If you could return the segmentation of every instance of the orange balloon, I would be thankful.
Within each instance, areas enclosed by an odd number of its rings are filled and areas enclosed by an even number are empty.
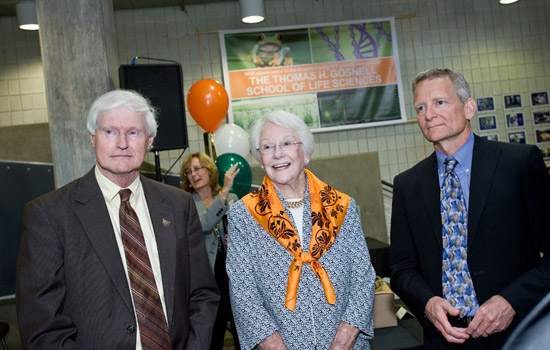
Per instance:
[[[228,112],[229,100],[228,95],[223,85],[212,79],[201,79],[193,84],[189,90],[187,96],[187,103],[189,112],[195,121],[207,132],[214,132],[222,122]]]

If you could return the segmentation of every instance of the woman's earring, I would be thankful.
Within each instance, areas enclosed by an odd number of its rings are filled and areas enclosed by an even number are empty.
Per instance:
[[[309,159],[306,158],[305,160],[305,164],[308,165],[309,163]]]

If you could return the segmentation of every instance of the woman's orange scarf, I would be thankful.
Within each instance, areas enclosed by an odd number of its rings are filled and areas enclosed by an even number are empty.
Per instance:
[[[295,257],[290,264],[285,305],[291,311],[295,310],[297,290],[303,263],[309,263],[312,270],[322,283],[328,304],[334,304],[336,297],[326,270],[318,260],[333,244],[344,220],[349,203],[350,197],[334,189],[317,178],[309,170],[304,170],[307,175],[311,206],[312,232],[308,253],[303,252],[299,237],[288,216],[269,178],[265,176],[261,188],[243,197],[242,200],[256,221],[291,254]]]

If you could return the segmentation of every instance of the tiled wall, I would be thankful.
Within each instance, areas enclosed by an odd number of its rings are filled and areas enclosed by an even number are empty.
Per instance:
[[[40,49],[38,33],[22,31],[17,29],[15,17],[0,17],[0,126],[42,123],[48,122],[43,70],[40,56]]]
[[[500,140],[507,140],[507,133],[513,129],[506,129],[503,95],[522,94],[524,107],[518,110],[524,114],[525,126],[514,130],[525,130],[528,143],[535,143],[532,109],[550,109],[546,106],[531,108],[530,103],[530,92],[550,91],[550,0],[522,0],[515,5],[503,6],[494,0],[266,0],[266,21],[256,25],[245,25],[240,22],[238,1],[199,5],[186,5],[184,12],[178,7],[117,11],[115,15],[120,64],[129,64],[134,56],[156,57],[180,62],[183,68],[185,94],[194,82],[205,77],[222,81],[221,60],[217,30],[307,24],[395,16],[406,111],[409,119],[414,118],[410,82],[415,73],[436,66],[445,66],[461,71],[470,83],[474,97],[494,97],[496,110],[478,114],[482,116],[497,115],[497,131],[482,131],[481,135],[497,133]],[[3,17],[0,21],[0,125],[13,125],[46,121],[46,112],[37,33],[24,33],[15,29],[15,19]],[[414,122],[391,126],[315,134],[316,149],[313,157],[325,157],[371,151],[379,152],[382,179],[391,181],[396,174],[412,166],[432,152],[432,146],[425,141]],[[187,113],[190,148],[186,153],[204,149],[202,130]],[[180,150],[160,152],[161,166],[168,168],[175,162],[174,171],[178,170]],[[479,131],[479,121],[475,118],[471,121],[475,133]]]

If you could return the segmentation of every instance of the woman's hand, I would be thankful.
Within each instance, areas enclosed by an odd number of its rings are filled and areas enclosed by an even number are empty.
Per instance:
[[[235,163],[230,169],[225,172],[224,177],[224,184],[222,189],[220,192],[222,198],[225,203],[227,196],[229,193],[233,184],[235,178],[238,173],[239,173],[240,169],[236,168],[238,167],[238,163]]]
[[[356,339],[359,333],[359,329],[345,322],[341,321],[340,325],[334,338],[331,347],[332,350],[344,350],[353,349]]]
[[[287,350],[287,346],[285,345],[283,340],[278,331],[276,331],[276,332],[272,334],[265,339],[256,346],[260,350]]]

